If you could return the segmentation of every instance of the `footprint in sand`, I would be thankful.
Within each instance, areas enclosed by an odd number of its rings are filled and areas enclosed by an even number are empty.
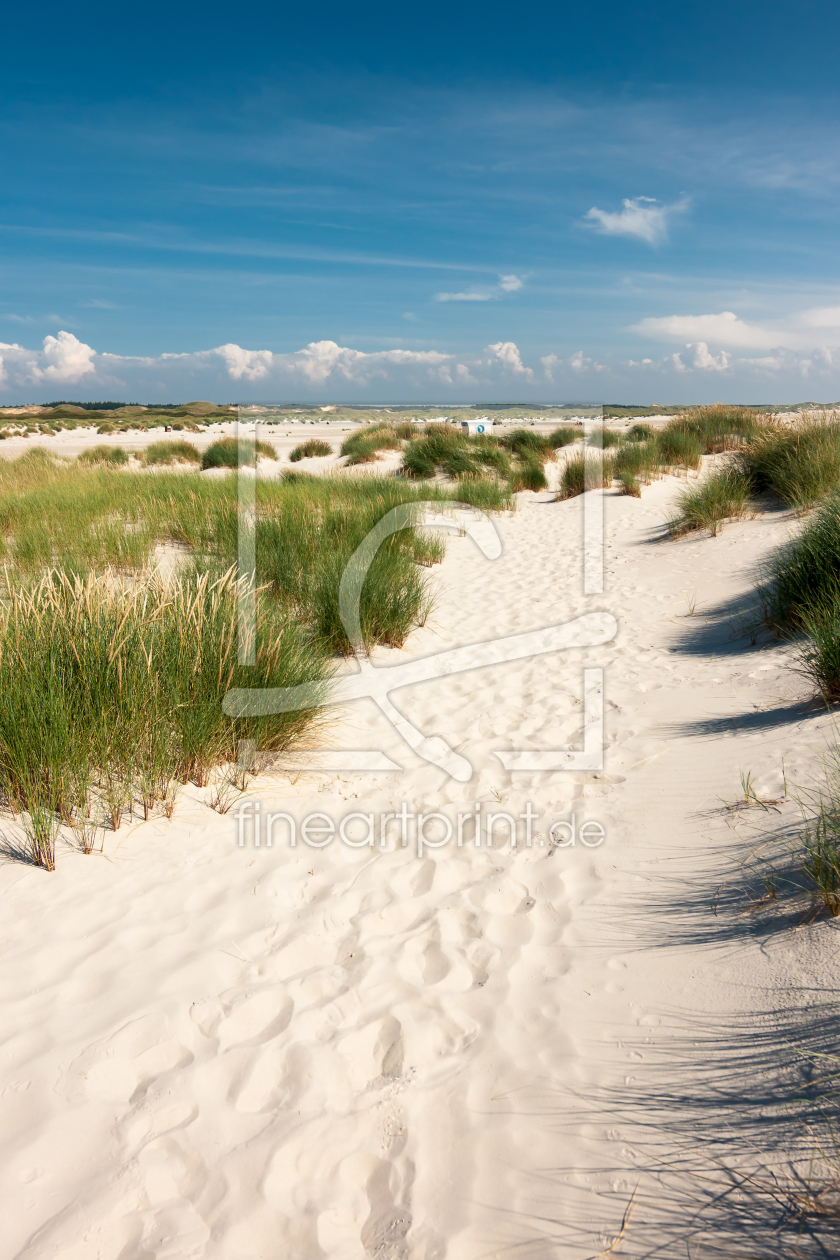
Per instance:
[[[193,1056],[184,1046],[169,1037],[165,1026],[147,1015],[125,1025],[108,1038],[89,1046],[72,1064],[68,1072],[65,1091],[70,1101],[81,1102],[86,1098],[104,1102],[137,1103],[154,1080],[168,1072],[192,1063]]]
[[[256,1046],[264,1043],[277,1035],[287,1027],[292,1017],[294,1003],[285,991],[273,987],[251,993],[237,1000],[229,1014],[220,1021],[216,1029],[220,1052],[236,1047]]]

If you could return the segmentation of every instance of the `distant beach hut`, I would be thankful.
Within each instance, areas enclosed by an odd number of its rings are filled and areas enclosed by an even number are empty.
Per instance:
[[[483,434],[489,431],[493,423],[488,417],[479,417],[479,418],[461,421],[461,431],[470,435]]]

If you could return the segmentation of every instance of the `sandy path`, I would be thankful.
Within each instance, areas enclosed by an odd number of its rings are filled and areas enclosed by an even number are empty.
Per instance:
[[[436,612],[403,652],[378,652],[378,666],[607,609],[621,624],[615,643],[484,669],[393,694],[394,703],[427,735],[439,734],[475,765],[472,782],[458,783],[410,752],[371,701],[360,702],[332,731],[336,748],[381,750],[403,768],[400,772],[259,777],[249,794],[263,809],[343,818],[348,812],[443,812],[538,812],[532,847],[455,845],[422,852],[399,845],[391,822],[388,848],[289,845],[281,819],[271,848],[238,843],[237,818],[213,814],[196,788],[185,789],[174,823],[158,820],[107,836],[105,858],[63,853],[55,875],[6,864],[0,871],[3,923],[0,981],[2,1007],[1,1256],[71,1260],[251,1259],[288,1256],[301,1260],[471,1260],[491,1256],[578,1260],[610,1244],[641,1170],[647,1169],[625,1255],[679,1234],[688,1211],[664,1196],[654,1161],[700,1141],[699,1101],[724,1045],[768,1027],[814,975],[836,980],[835,937],[827,924],[804,936],[717,935],[709,902],[743,843],[721,814],[719,797],[739,796],[739,769],[751,770],[760,793],[780,796],[783,756],[789,780],[807,782],[827,734],[827,719],[801,703],[807,692],[784,647],[754,648],[729,633],[733,609],[751,586],[750,570],[788,528],[782,515],[728,527],[720,538],[651,545],[677,484],[672,478],[648,489],[641,502],[608,495],[607,593],[595,599],[580,594],[580,500],[554,505],[548,495],[523,495],[518,514],[500,522],[505,552],[491,563],[465,538],[454,538],[438,571]],[[608,746],[603,773],[506,773],[493,752],[518,747],[550,748],[580,742],[582,669],[605,666]],[[556,849],[547,843],[548,826],[571,813],[606,829],[602,846]],[[710,1131],[731,1119],[722,1095],[703,1115]],[[675,1240],[659,1254],[686,1255]]]

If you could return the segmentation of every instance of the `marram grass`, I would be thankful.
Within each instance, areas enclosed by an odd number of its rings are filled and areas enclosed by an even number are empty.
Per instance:
[[[162,582],[153,576],[126,585],[110,573],[81,580],[52,570],[32,587],[15,586],[7,577],[0,619],[0,790],[9,808],[23,818],[29,861],[51,870],[55,863],[55,836],[60,820],[75,828],[118,827],[125,812],[139,802],[146,813],[173,796],[176,781],[204,783],[211,768],[235,758],[239,739],[255,739],[262,750],[283,750],[298,742],[318,717],[316,709],[242,720],[225,717],[220,704],[227,690],[236,686],[284,687],[310,681],[325,695],[331,669],[325,651],[272,601],[259,601],[254,666],[238,665],[236,578],[231,570],[213,582],[208,573]]]
[[[696,530],[706,529],[714,536],[725,521],[743,518],[747,514],[749,505],[749,487],[734,467],[729,467],[713,472],[710,476],[683,492],[676,504],[677,512],[669,523],[669,531],[672,537],[678,537]]]
[[[310,439],[295,447],[290,453],[289,458],[291,462],[298,462],[304,458],[321,457],[326,457],[332,455],[332,448],[329,443],[321,439]]]

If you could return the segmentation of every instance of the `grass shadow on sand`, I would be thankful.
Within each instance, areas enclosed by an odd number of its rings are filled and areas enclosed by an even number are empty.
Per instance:
[[[834,1001],[840,922],[825,918],[797,940],[797,954],[808,951],[806,965],[791,971],[787,963],[767,973],[758,1012],[741,1012],[738,975],[718,994],[707,986],[703,1000],[711,1009],[689,1009],[678,998],[635,1026],[620,1017],[602,1030],[601,1044],[582,1048],[602,1065],[596,1089],[577,1093],[573,1109],[564,1106],[566,1122],[606,1136],[616,1164],[598,1168],[599,1198],[568,1190],[579,1182],[572,1168],[555,1169],[564,1200],[564,1230],[556,1238],[592,1249],[589,1257],[606,1254],[672,1260],[796,1260],[840,1255],[840,1088],[840,1002]],[[707,871],[697,875],[696,858],[672,857],[664,894],[653,905],[644,885],[605,921],[603,945],[624,955],[676,950],[700,970],[725,961],[732,975],[732,957],[748,940],[772,956],[803,923],[802,907],[752,909],[766,891],[756,868],[733,861],[732,842],[709,842]],[[604,1252],[592,1246],[593,1221],[614,1228]],[[632,1196],[632,1210],[621,1246],[609,1251],[609,1241],[618,1233]],[[791,819],[776,832],[792,836],[797,826]]]
[[[653,1259],[717,1257],[735,1260],[836,1256],[840,1250],[840,1162],[834,1140],[840,1061],[840,1024],[837,1004],[828,1004],[825,991],[816,988],[789,994],[791,1006],[776,1010],[787,994],[768,991],[768,1008],[757,1016],[708,1015],[677,1008],[665,1011],[656,1049],[640,1036],[637,1045],[625,1044],[633,1076],[601,1092],[596,1112],[588,1119],[627,1133],[629,1166],[610,1170],[610,1177],[623,1186],[639,1182],[624,1253]],[[628,1196],[625,1188],[603,1197],[615,1201],[611,1212],[602,1210],[603,1217],[620,1221]]]
[[[663,738],[682,738],[689,737],[711,739],[737,733],[769,731],[783,727],[789,729],[793,725],[826,716],[827,706],[820,697],[777,705],[767,709],[746,711],[736,714],[690,720],[685,722],[663,723],[656,727],[656,733]]]

